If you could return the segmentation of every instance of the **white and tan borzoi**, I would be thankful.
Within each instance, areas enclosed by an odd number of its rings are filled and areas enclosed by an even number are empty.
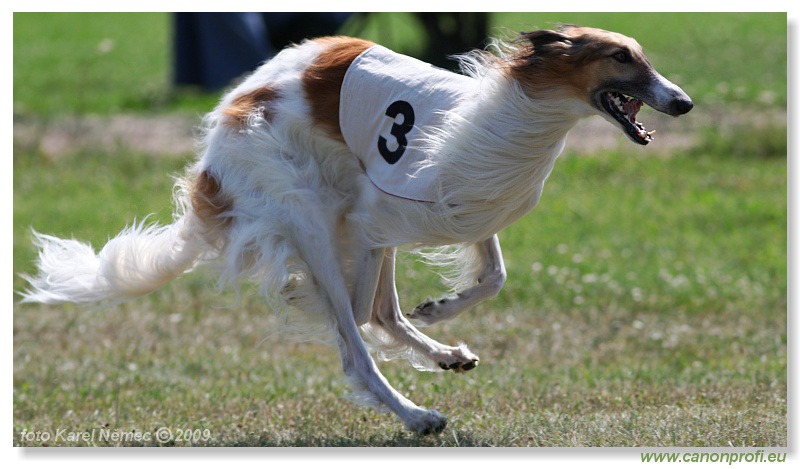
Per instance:
[[[497,233],[535,207],[569,130],[582,118],[599,113],[636,143],[646,146],[653,138],[635,118],[643,103],[675,117],[691,110],[693,102],[683,91],[656,72],[634,40],[612,32],[570,25],[522,34],[511,43],[495,43],[500,56],[479,50],[459,57],[465,76],[436,69],[360,39],[333,37],[310,40],[281,52],[227,94],[205,119],[204,152],[177,185],[177,214],[170,226],[133,225],[108,242],[98,255],[87,244],[36,234],[40,268],[23,301],[49,303],[127,300],[153,291],[201,263],[218,262],[223,283],[258,282],[271,304],[308,324],[322,325],[340,353],[344,371],[359,402],[394,411],[409,429],[421,433],[441,432],[448,420],[438,412],[419,407],[392,388],[378,370],[367,344],[383,359],[404,357],[420,369],[471,370],[479,360],[465,345],[445,346],[420,333],[414,326],[449,319],[499,292],[506,278]],[[405,316],[400,310],[394,278],[396,248],[456,247],[431,259],[458,269],[451,283],[456,294],[423,303]]]

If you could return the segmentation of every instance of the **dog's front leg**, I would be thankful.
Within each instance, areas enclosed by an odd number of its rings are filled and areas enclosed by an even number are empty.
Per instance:
[[[361,326],[369,321],[373,313],[380,275],[384,261],[385,249],[380,248],[369,250],[364,252],[362,257],[356,262],[357,270],[354,272],[355,282],[352,299],[352,305],[357,325]]]
[[[471,370],[478,364],[478,358],[463,343],[456,347],[442,344],[428,337],[415,328],[402,314],[395,283],[395,257],[396,249],[387,249],[380,273],[372,320],[370,326],[378,328],[388,334],[392,340],[391,346],[393,356],[406,356],[418,368],[433,370],[437,369],[452,370],[458,372]],[[398,351],[410,347],[414,353],[405,353]]]
[[[477,251],[476,260],[479,264],[477,269],[478,273],[474,281],[474,285],[451,296],[447,296],[437,300],[429,300],[417,306],[407,317],[417,323],[423,325],[428,325],[455,317],[471,307],[487,299],[495,297],[500,291],[506,280],[506,272],[503,260],[498,237],[495,235],[490,238],[473,246]]]

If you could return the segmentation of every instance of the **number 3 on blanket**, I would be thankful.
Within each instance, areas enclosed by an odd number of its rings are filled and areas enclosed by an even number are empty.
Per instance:
[[[402,115],[402,123],[393,123],[390,133],[396,140],[397,146],[395,150],[389,150],[387,143],[387,139],[382,136],[378,137],[378,149],[381,155],[390,165],[396,163],[402,156],[407,146],[408,142],[406,135],[413,129],[414,121],[414,111],[412,106],[406,101],[399,100],[392,103],[387,109],[385,115],[396,120],[398,115]]]

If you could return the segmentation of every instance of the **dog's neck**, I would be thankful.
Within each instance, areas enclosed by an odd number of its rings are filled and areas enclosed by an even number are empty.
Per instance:
[[[532,99],[525,95],[517,83],[498,73],[483,76],[477,99],[458,108],[452,117],[448,131],[442,135],[435,148],[443,171],[441,200],[451,208],[455,223],[462,224],[464,232],[479,232],[478,237],[497,232],[535,207],[541,194],[543,186],[564,146],[568,132],[582,116],[569,101],[546,96],[539,99]]]

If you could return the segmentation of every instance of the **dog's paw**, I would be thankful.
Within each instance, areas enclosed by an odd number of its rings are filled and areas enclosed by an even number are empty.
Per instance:
[[[464,372],[474,369],[478,365],[479,357],[470,351],[465,344],[460,344],[458,347],[454,347],[446,353],[439,355],[437,363],[444,370],[451,370],[457,373]]]
[[[420,435],[440,434],[445,428],[447,424],[447,417],[434,410],[425,410],[406,423],[408,429]]]
[[[443,311],[447,304],[452,299],[445,297],[438,300],[429,299],[415,307],[411,313],[407,313],[406,317],[416,325],[423,326],[428,326],[444,319]]]
[[[475,359],[467,362],[458,362],[450,364],[444,362],[440,362],[439,365],[443,370],[451,370],[457,373],[469,371],[477,366],[479,360]]]

